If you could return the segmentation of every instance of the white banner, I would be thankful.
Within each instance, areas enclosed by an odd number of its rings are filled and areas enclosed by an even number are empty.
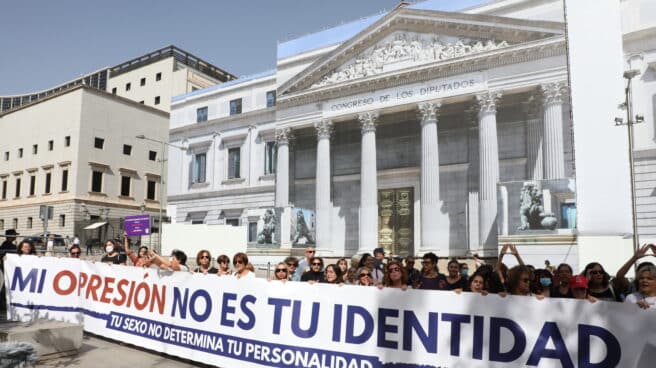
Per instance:
[[[532,298],[432,291],[387,289],[367,287],[268,281],[262,279],[238,280],[227,277],[92,263],[71,259],[9,255],[5,267],[9,318],[27,320],[46,318],[84,324],[86,331],[161,352],[223,367],[385,368],[402,367],[506,367],[527,366],[550,367],[652,367],[656,354],[656,312],[628,304]]]

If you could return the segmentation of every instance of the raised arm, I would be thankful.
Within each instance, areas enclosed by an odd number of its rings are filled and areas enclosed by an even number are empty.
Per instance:
[[[654,246],[653,244],[645,244],[637,250],[617,272],[615,278],[614,285],[616,289],[624,291],[628,290],[629,286],[629,281],[625,277],[628,272],[633,265],[641,258],[646,257],[646,252]]]

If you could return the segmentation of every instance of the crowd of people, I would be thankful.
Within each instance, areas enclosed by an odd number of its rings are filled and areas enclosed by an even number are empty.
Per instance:
[[[348,285],[373,286],[380,288],[439,290],[479,293],[485,295],[492,293],[502,296],[513,295],[542,298],[560,298],[585,299],[590,302],[604,301],[633,303],[644,309],[656,309],[656,266],[651,262],[639,260],[649,255],[656,255],[656,244],[645,244],[612,276],[597,262],[588,263],[580,274],[574,274],[571,266],[564,262],[555,267],[547,261],[542,269],[525,264],[515,246],[508,244],[502,246],[496,264],[489,264],[474,255],[475,270],[470,275],[468,263],[454,258],[448,261],[445,274],[438,269],[438,256],[433,253],[426,253],[421,258],[421,268],[415,267],[415,257],[386,257],[383,248],[376,248],[372,254],[366,253],[351,259],[339,258],[337,262],[325,265],[323,258],[316,255],[316,249],[312,246],[305,247],[304,257],[299,258],[290,256],[275,266],[270,280]],[[230,258],[223,253],[214,260],[209,250],[200,250],[195,259],[196,266],[190,269],[187,265],[187,256],[182,250],[174,250],[169,257],[165,257],[144,246],[139,247],[136,253],[131,250],[126,235],[121,248],[118,241],[110,240],[105,241],[105,252],[99,262],[125,265],[129,262],[136,267],[155,267],[176,271],[187,271],[233,277],[238,279],[255,277],[255,269],[244,252],[237,253],[232,258],[232,269]],[[0,248],[0,253],[15,252],[21,255],[37,255],[36,247],[27,239],[15,244],[15,234],[10,234]],[[70,258],[81,258],[81,250],[79,244],[73,244],[68,251]],[[518,264],[510,268],[503,261],[506,256],[513,256]],[[626,276],[632,267],[636,267],[636,278],[630,281]]]

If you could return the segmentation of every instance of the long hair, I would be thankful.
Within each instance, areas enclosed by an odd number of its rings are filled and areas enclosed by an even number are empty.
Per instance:
[[[392,281],[390,278],[390,274],[389,270],[390,266],[396,265],[400,270],[402,276],[401,277],[401,284],[403,285],[407,285],[408,281],[408,274],[406,269],[402,264],[401,262],[397,261],[389,261],[385,267],[385,271],[383,281],[384,286],[388,286],[386,287],[392,286]]]
[[[604,268],[600,263],[596,262],[591,262],[590,264],[589,262],[581,273],[581,275],[587,278],[588,271],[592,269],[593,267],[598,266],[602,269],[601,270],[603,276],[602,283],[602,287],[607,288],[610,282],[610,275],[606,272]]]
[[[521,275],[526,274],[530,278],[531,272],[529,268],[523,265],[517,265],[508,270],[507,278],[507,282],[508,290],[511,294],[515,293],[518,287],[521,280]]]

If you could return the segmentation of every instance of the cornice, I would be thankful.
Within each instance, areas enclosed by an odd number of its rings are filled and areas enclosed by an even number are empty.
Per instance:
[[[253,125],[269,123],[275,122],[276,118],[276,108],[267,108],[244,113],[211,120],[201,123],[196,123],[172,129],[168,132],[172,141],[187,138],[209,135],[215,132],[220,132],[238,128],[244,128]]]
[[[242,188],[203,192],[199,192],[175,195],[167,196],[168,203],[172,204],[175,202],[180,202],[189,200],[208,199],[230,196],[256,194],[275,194],[275,185],[268,185],[266,186],[262,186]]]
[[[475,72],[506,65],[536,60],[554,56],[564,55],[566,50],[564,36],[559,36],[507,47],[482,54],[479,54],[416,66],[410,68],[374,76],[303,91],[278,97],[277,108],[287,108],[355,94],[373,90],[394,87],[460,74]]]

